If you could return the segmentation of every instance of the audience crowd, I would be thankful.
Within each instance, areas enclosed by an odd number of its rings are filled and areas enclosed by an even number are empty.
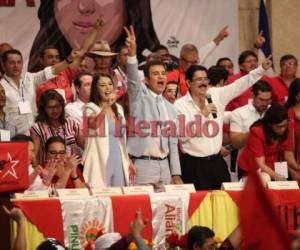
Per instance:
[[[152,185],[157,193],[163,191],[165,184],[194,183],[196,190],[207,190],[220,189],[223,182],[237,181],[245,176],[247,171],[258,170],[266,181],[295,180],[300,183],[299,143],[300,139],[300,79],[296,77],[298,60],[293,54],[282,55],[280,62],[280,75],[270,77],[268,73],[272,66],[271,56],[259,63],[257,53],[265,41],[261,33],[255,40],[255,46],[241,53],[238,59],[239,73],[235,73],[231,56],[221,58],[208,69],[201,65],[205,60],[229,34],[225,26],[210,43],[199,49],[193,44],[183,44],[178,58],[170,54],[167,47],[161,45],[139,66],[137,56],[138,46],[133,26],[125,27],[126,41],[116,52],[112,51],[107,41],[95,41],[105,22],[100,18],[78,49],[73,49],[69,56],[63,59],[59,50],[53,45],[49,45],[40,50],[40,72],[23,72],[23,57],[21,52],[5,42],[0,44],[1,54],[0,96],[0,141],[22,141],[28,143],[30,163],[29,168],[30,190],[47,190],[54,196],[58,188],[105,187],[119,187],[133,185]],[[213,232],[205,228],[193,228],[188,235],[188,249],[216,249]],[[142,228],[139,216],[131,228],[128,238],[139,238]],[[22,226],[22,213],[17,210],[6,210],[8,214]],[[276,172],[276,165],[286,163],[288,177]],[[148,249],[141,240],[139,249]],[[202,234],[211,240],[197,239]],[[232,178],[232,173],[236,173],[237,178]],[[206,248],[202,244],[211,245]],[[124,237],[123,244],[127,242]]]

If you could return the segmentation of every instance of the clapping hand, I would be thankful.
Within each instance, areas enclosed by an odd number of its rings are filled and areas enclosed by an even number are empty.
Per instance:
[[[66,164],[65,165],[65,169],[67,170],[71,170],[71,171],[75,169],[76,169],[77,165],[80,163],[80,159],[78,155],[74,154],[72,154],[67,160]]]
[[[145,224],[143,220],[141,210],[137,210],[139,211],[136,211],[136,215],[135,220],[131,222],[130,226],[131,232],[135,238],[139,236],[141,236],[141,234],[145,226]]]

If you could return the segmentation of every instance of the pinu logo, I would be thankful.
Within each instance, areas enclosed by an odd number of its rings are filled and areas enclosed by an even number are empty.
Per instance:
[[[83,248],[84,248],[90,243],[94,244],[95,241],[98,233],[99,231],[103,231],[104,229],[104,228],[101,222],[95,219],[88,221],[81,226],[80,234],[79,235],[80,242]]]

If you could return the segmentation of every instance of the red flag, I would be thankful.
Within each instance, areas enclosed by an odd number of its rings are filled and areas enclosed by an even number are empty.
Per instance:
[[[150,200],[149,195],[129,195],[125,196],[112,196],[111,198],[113,211],[114,229],[115,232],[119,232],[122,236],[128,233],[130,224],[134,219],[136,215],[136,211],[139,209],[141,210],[143,219],[147,221],[147,222],[142,234],[142,237],[150,242],[152,241],[152,215],[151,204]]]
[[[22,209],[23,212],[27,218],[31,223],[37,227],[37,228],[45,237],[54,238],[64,244],[64,240],[63,223],[61,205],[59,199],[49,199],[40,201],[42,200],[14,201],[14,205]]]
[[[268,197],[266,192],[256,171],[249,172],[249,173],[244,190],[241,195],[241,199],[239,208],[240,224],[243,238],[242,249],[247,249],[263,250],[267,249],[278,250],[285,250],[290,249],[290,242],[287,233],[282,225],[273,205]]]
[[[29,167],[28,148],[28,143],[20,142],[22,143],[16,142],[11,143],[7,142],[3,142],[5,143],[0,143],[0,192],[10,192],[24,190],[29,187],[28,165]]]

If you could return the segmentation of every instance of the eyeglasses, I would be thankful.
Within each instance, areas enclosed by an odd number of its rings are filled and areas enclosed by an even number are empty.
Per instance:
[[[182,57],[181,59],[187,64],[195,65],[199,63],[199,60],[196,60],[190,61]]]
[[[192,81],[197,82],[203,82],[208,83],[210,80],[206,77],[199,77],[197,78],[193,78]]]
[[[49,151],[48,153],[52,156],[60,156],[60,157],[66,154],[66,151],[62,150],[64,151]]]
[[[46,109],[51,110],[57,109],[61,109],[62,107],[62,105],[58,104],[56,105],[50,106],[46,106]]]

